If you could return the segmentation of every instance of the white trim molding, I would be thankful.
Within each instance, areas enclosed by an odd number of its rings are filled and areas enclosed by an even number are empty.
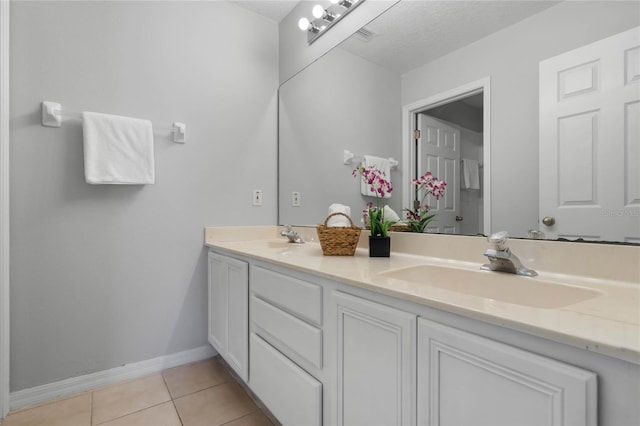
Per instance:
[[[169,368],[209,358],[218,354],[209,344],[197,348],[130,364],[98,372],[72,378],[11,393],[10,408],[14,410],[51,400],[99,388],[107,385],[139,378],[158,373]]]
[[[10,191],[9,184],[9,122],[10,114],[9,109],[10,105],[9,100],[9,18],[10,4],[9,0],[0,0],[0,421],[9,412],[9,394],[10,386],[9,373],[10,369],[9,360],[10,351],[9,334],[10,330],[9,323],[10,316],[9,312],[10,306],[9,299],[10,293],[9,278],[10,255],[9,196]]]
[[[413,132],[415,128],[415,114],[421,111],[439,106],[477,93],[483,93],[483,186],[483,206],[484,214],[483,233],[488,236],[491,232],[491,141],[491,111],[490,76],[481,79],[403,106],[402,112],[403,136],[402,164],[408,164],[412,166],[403,168],[402,173],[402,182],[406,187],[403,193],[402,205],[412,205],[411,192],[411,182],[415,169],[415,160],[413,152]]]

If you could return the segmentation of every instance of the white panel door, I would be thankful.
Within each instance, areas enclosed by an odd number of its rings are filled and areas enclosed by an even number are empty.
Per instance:
[[[539,221],[548,216],[555,219],[555,224],[541,227],[548,237],[583,238],[589,240],[640,242],[640,28],[636,28],[540,62],[540,190]]]
[[[340,292],[334,292],[334,299],[337,303],[338,325],[337,341],[338,345],[337,401],[338,425],[384,426],[403,425],[415,425],[415,389],[416,315]]]
[[[460,187],[459,182],[460,158],[460,130],[451,124],[424,114],[418,113],[417,118],[418,128],[421,132],[418,147],[418,172],[420,176],[429,171],[440,180],[444,180],[447,184],[444,196],[437,201],[430,195],[425,202],[430,208],[430,212],[438,214],[428,227],[426,232],[433,232],[455,234],[459,234],[459,225],[455,218],[460,215]]]
[[[557,426],[568,425],[593,426],[597,424],[597,377],[594,373],[435,322],[420,318],[418,324],[418,424],[433,426],[449,425],[470,426]]]

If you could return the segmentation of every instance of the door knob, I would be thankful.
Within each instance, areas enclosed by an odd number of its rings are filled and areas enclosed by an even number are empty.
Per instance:
[[[555,218],[553,217],[547,216],[542,219],[542,223],[546,226],[553,226],[556,222]]]
[[[456,222],[460,222],[463,221],[463,217],[461,216],[456,216],[455,218]]]

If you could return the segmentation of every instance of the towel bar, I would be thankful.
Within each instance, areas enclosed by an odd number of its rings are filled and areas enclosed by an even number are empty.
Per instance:
[[[354,153],[350,151],[345,149],[343,152],[343,164],[347,165],[352,164],[355,159],[359,159],[362,160],[361,156],[356,157]],[[398,161],[391,157],[389,157],[390,168],[392,169],[396,169],[398,167],[399,163]]]
[[[62,106],[60,103],[48,101],[43,101],[41,106],[42,110],[42,126],[49,127],[61,127],[62,119],[62,115],[72,116],[76,118],[82,119],[82,114],[78,112],[63,111]],[[173,141],[177,143],[186,143],[186,124],[181,122],[174,122],[169,130],[173,135]],[[153,125],[154,128],[168,129],[166,127]]]

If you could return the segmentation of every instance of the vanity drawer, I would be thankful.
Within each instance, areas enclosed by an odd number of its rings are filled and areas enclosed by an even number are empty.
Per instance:
[[[252,390],[283,425],[322,425],[322,384],[279,352],[256,334],[251,333],[250,342],[250,354],[251,376],[249,385]]]
[[[262,300],[254,295],[251,299],[251,320],[255,329],[260,336],[285,352],[292,351],[318,368],[322,368],[322,334],[321,330]]]
[[[321,325],[322,321],[322,287],[318,285],[260,267],[252,266],[250,282],[251,284],[251,291],[260,297],[280,307],[289,312],[299,316],[304,319],[317,325]]]

